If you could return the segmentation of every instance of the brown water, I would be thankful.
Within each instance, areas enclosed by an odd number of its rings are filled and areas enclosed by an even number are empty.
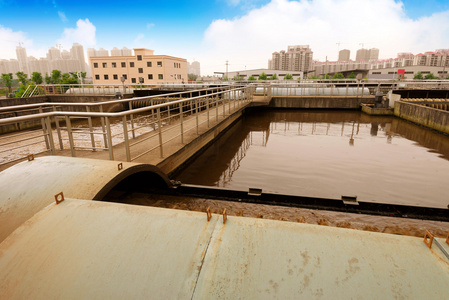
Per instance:
[[[363,201],[402,204],[436,207],[448,207],[447,187],[449,186],[449,137],[392,117],[372,117],[359,112],[325,111],[284,111],[255,111],[247,115],[235,124],[231,129],[175,177],[184,183],[223,187],[232,189],[245,190],[249,188],[261,188],[266,192],[318,197],[339,198],[343,195],[356,195],[359,201]]]

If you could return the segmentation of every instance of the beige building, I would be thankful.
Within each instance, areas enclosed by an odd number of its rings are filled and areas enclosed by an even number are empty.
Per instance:
[[[134,48],[134,55],[128,56],[97,56],[89,57],[89,60],[92,72],[93,84],[122,84],[121,78],[123,77],[125,84],[143,83],[144,84],[156,84],[166,82],[187,82],[187,60],[182,58],[175,57],[164,55],[155,55],[153,50],[142,48]]]
[[[350,59],[350,50],[346,49],[342,49],[344,50],[340,50],[339,53],[338,61],[349,61]]]
[[[272,59],[268,63],[268,68],[272,70],[296,71],[299,72],[307,72],[313,70],[313,53],[309,46],[310,45],[296,45],[294,46],[288,46],[287,52],[283,50],[279,52],[272,53]]]

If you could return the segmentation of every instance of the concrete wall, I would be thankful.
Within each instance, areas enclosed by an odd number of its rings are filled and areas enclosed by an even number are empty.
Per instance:
[[[412,122],[444,133],[449,134],[449,111],[445,111],[424,106],[400,101],[396,101],[394,107],[394,115],[398,117]]]
[[[281,108],[301,108],[324,109],[360,109],[361,103],[368,104],[374,104],[374,96],[360,97],[321,97],[273,97],[269,105],[270,107]]]

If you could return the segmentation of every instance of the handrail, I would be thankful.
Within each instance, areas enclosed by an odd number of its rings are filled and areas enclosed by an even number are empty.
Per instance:
[[[230,85],[225,87],[218,87],[202,89],[185,91],[186,92],[179,92],[162,94],[124,99],[118,99],[106,101],[91,103],[81,103],[77,102],[73,103],[60,102],[44,103],[29,104],[19,105],[4,107],[0,107],[0,112],[5,112],[24,109],[33,108],[43,107],[64,106],[98,106],[110,104],[124,103],[134,101],[150,100],[153,98],[167,97],[197,92],[215,90],[215,89],[230,88]]]
[[[30,115],[15,117],[0,119],[0,125],[5,125],[39,118],[54,117],[68,116],[83,117],[121,117],[156,109],[165,107],[181,103],[203,98],[241,90],[245,88],[238,88],[229,90],[217,92],[199,96],[183,99],[173,101],[169,102],[135,109],[112,113],[98,112],[63,112],[55,111]],[[151,96],[147,96],[145,97],[140,97],[142,98],[153,97]],[[113,103],[111,102],[103,102],[106,103]]]

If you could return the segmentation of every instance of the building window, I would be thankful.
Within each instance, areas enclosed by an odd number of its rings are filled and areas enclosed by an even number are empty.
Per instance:
[[[143,73],[143,68],[138,68],[138,72],[140,73]]]
[[[157,63],[157,67],[162,67],[162,61],[158,61]]]
[[[147,67],[152,67],[152,62],[148,61],[147,63]]]
[[[148,74],[148,79],[151,80],[153,79],[153,74]]]
[[[139,77],[139,83],[143,83],[142,84],[144,83],[144,78],[143,77]]]
[[[109,79],[107,74],[104,75],[104,80],[108,80]]]
[[[132,83],[136,83],[136,78],[133,78],[131,79]]]
[[[107,68],[107,63],[102,63],[103,68]]]
[[[134,62],[130,62],[130,67],[134,67]]]
[[[98,80],[100,79],[100,75],[95,75],[95,79]]]
[[[116,62],[112,62],[112,68],[116,68]]]
[[[127,74],[123,74],[122,76],[126,81],[127,77]]]
[[[98,68],[98,63],[94,63],[93,66],[94,64],[94,68]]]
[[[113,77],[114,80],[118,80],[118,75],[116,74],[114,74]]]
[[[126,67],[126,62],[121,62],[121,67],[124,68]]]
[[[158,74],[158,79],[163,80],[163,74]]]
[[[140,61],[142,60],[142,55],[137,55],[137,60]]]

